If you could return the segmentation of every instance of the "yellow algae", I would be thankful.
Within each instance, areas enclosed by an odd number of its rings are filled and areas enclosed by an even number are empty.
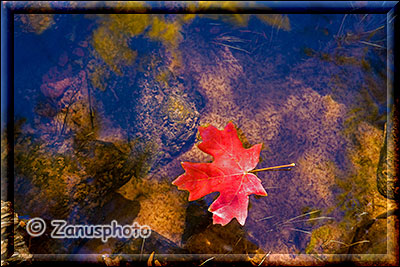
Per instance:
[[[249,18],[249,15],[245,14],[234,14],[230,15],[225,15],[225,16],[228,20],[232,20],[234,24],[238,25],[239,26],[247,26]],[[238,6],[238,2],[232,1],[223,1],[221,8],[229,11],[238,12],[239,8]]]
[[[93,44],[95,49],[106,63],[116,70],[117,67],[114,61],[117,55],[116,53],[117,51],[118,46],[110,36],[110,33],[107,32],[107,28],[103,27],[101,27],[94,31],[93,38]]]
[[[156,75],[155,80],[159,82],[163,82],[165,86],[168,86],[169,71],[164,71],[160,72],[160,73]]]
[[[144,30],[148,27],[150,22],[148,14],[111,14],[110,16],[111,22],[109,26],[109,29],[116,34],[121,33],[128,35],[129,37],[133,37],[137,35],[142,34]],[[119,36],[123,38],[125,36]]]
[[[263,22],[271,26],[276,28],[285,30],[286,31],[290,31],[291,29],[291,27],[289,19],[287,15],[275,14],[260,14],[256,16]]]
[[[149,29],[146,35],[151,41],[158,41],[169,50],[171,57],[171,71],[180,66],[180,53],[176,49],[182,39],[180,31],[183,24],[191,21],[190,17],[183,18],[182,16],[178,16],[176,20],[167,22],[163,15],[138,14],[112,14],[108,16],[97,16],[100,20],[100,26],[93,32],[93,45],[95,50],[108,66],[113,71],[122,76],[121,67],[132,64],[137,56],[137,52],[130,48],[130,39],[136,36],[144,35],[145,31]],[[94,74],[92,82],[101,88],[99,76],[105,71],[99,70],[99,75]]]
[[[196,16],[196,14],[184,14],[182,18],[183,22],[188,22],[193,20]]]
[[[219,8],[222,10],[231,11],[232,13],[237,12],[239,13],[241,7],[243,7],[243,2],[231,1],[199,1],[196,9],[202,11],[209,10],[215,8]],[[216,20],[221,20],[228,23],[239,26],[247,26],[250,15],[246,14],[201,14],[198,16]]]
[[[94,31],[93,36],[93,45],[96,51],[104,61],[115,72],[120,75],[122,74],[120,70],[122,66],[133,64],[133,63],[137,56],[137,52],[129,47],[129,38],[142,34],[149,25],[150,24],[149,15],[147,14],[112,14],[108,17],[99,16],[104,19],[101,26]]]
[[[93,45],[95,49],[100,56],[111,68],[115,72],[120,75],[121,75],[120,67],[123,65],[127,65],[132,64],[135,59],[137,55],[137,52],[130,49],[127,43],[127,39],[121,38],[115,38],[106,26],[101,26],[94,31],[93,38]]]
[[[174,122],[179,122],[184,123],[191,113],[193,113],[193,110],[188,107],[185,102],[178,98],[171,96],[170,96],[168,100],[168,112],[170,119]]]
[[[182,37],[180,33],[181,27],[181,25],[176,22],[165,22],[167,21],[161,19],[157,16],[154,16],[152,22],[151,29],[148,34],[148,36],[152,39],[160,41],[165,45],[175,47],[181,39]]]
[[[164,31],[166,27],[166,23],[167,22],[163,21],[157,17],[154,17],[152,21],[151,31],[148,33],[149,37],[153,38],[157,38],[160,34],[160,32]]]
[[[184,15],[180,17],[184,23],[192,21],[196,16],[196,14],[184,14]],[[195,3],[191,2],[188,5],[187,3],[186,9],[188,13],[195,13],[198,9]]]

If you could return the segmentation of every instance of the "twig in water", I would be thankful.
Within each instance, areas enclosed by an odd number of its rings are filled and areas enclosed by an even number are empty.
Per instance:
[[[64,129],[67,121],[67,117],[69,112],[70,107],[76,102],[76,100],[72,102],[73,99],[78,92],[80,90],[76,90],[70,98],[68,105],[66,109],[66,113],[64,119],[61,131],[61,136],[64,132]]]
[[[89,112],[91,124],[92,130],[94,129],[94,123],[93,112],[91,102],[91,90],[89,86],[88,88],[88,96],[89,108]]]

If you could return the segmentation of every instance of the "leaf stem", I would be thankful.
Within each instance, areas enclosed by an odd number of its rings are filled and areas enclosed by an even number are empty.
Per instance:
[[[283,165],[271,167],[259,169],[257,169],[249,171],[249,173],[252,173],[261,171],[278,170],[282,168],[287,168],[294,167],[295,165],[295,163],[290,163],[292,164],[284,165]]]

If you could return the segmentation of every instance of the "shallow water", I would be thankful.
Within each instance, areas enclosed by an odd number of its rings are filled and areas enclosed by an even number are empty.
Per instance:
[[[200,15],[73,15],[58,14],[54,15],[16,15],[14,28],[15,140],[15,210],[21,216],[40,217],[46,220],[63,219],[72,224],[109,224],[113,219],[124,225],[134,222],[150,226],[153,232],[149,239],[110,239],[106,244],[97,239],[75,239],[53,240],[47,237],[33,238],[31,249],[34,254],[80,253],[91,254],[203,254],[309,254],[386,253],[386,229],[383,225],[372,228],[375,234],[355,238],[355,229],[363,229],[360,223],[374,218],[389,209],[387,201],[376,189],[376,176],[387,114],[386,65],[386,15],[380,14]],[[212,125],[222,130],[229,121],[233,122],[245,147],[261,143],[263,147],[257,169],[296,162],[291,171],[269,171],[256,173],[269,196],[263,197],[251,196],[246,223],[242,226],[234,219],[227,226],[213,225],[211,213],[206,210],[216,197],[217,193],[189,203],[188,192],[179,190],[170,183],[184,172],[180,162],[209,162],[213,158],[197,149],[199,126]],[[363,240],[369,240],[356,245],[348,245]]]

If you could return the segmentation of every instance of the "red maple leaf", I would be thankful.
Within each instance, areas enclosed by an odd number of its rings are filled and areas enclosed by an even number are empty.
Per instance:
[[[198,163],[182,162],[182,167],[187,171],[172,182],[179,189],[189,191],[189,201],[193,201],[213,192],[220,192],[219,197],[209,206],[209,211],[213,213],[213,224],[220,224],[223,226],[227,224],[235,217],[241,225],[244,225],[246,219],[249,199],[249,195],[253,194],[266,196],[267,194],[261,183],[261,180],[255,175],[248,172],[255,168],[259,161],[259,156],[262,145],[258,144],[246,150],[239,139],[234,125],[230,121],[222,132],[213,126],[203,127],[199,127],[199,131],[202,139],[202,143],[198,145],[200,150],[213,156],[214,160],[212,163]]]

